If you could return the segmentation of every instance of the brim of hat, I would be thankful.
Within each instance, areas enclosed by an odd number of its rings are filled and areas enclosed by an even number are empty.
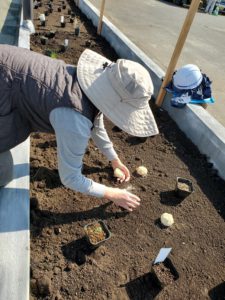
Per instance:
[[[103,68],[104,63],[111,63],[111,61],[93,51],[86,49],[82,54],[79,59],[77,67],[77,73],[78,81],[83,91],[86,95],[99,110],[118,127],[129,134],[140,137],[145,137],[158,134],[158,128],[151,110],[149,106],[142,109],[138,109],[126,102],[122,102],[119,96],[112,86],[107,74],[107,68]]]

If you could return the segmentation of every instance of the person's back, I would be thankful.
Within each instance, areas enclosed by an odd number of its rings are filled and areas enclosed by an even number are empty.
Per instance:
[[[26,49],[16,47],[7,45],[0,45],[0,83],[1,87],[0,92],[0,137],[1,141],[0,146],[0,152],[8,150],[25,140],[31,132],[35,131],[48,132],[53,133],[54,131],[49,119],[50,112],[57,107],[68,107],[79,111],[92,121],[96,113],[96,109],[82,92],[78,84],[76,74],[76,67],[65,64],[62,60],[53,59]]]

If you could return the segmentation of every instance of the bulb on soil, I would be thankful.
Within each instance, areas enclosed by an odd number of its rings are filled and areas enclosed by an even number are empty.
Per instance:
[[[162,214],[160,220],[161,218],[161,223],[165,226],[169,227],[169,226],[173,225],[174,221],[172,214],[166,213],[164,213]]]
[[[124,174],[119,168],[116,168],[114,171],[114,177],[121,178],[123,178]]]
[[[143,177],[147,176],[148,171],[146,167],[142,166],[138,166],[140,167],[137,167],[136,171],[138,175],[142,176]]]

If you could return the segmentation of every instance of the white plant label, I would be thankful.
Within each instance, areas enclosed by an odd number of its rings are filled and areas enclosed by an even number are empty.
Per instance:
[[[161,248],[154,262],[154,264],[160,263],[164,261],[170,253],[172,249],[173,248]]]
[[[45,21],[45,15],[44,14],[40,14],[39,18],[41,22]]]
[[[67,47],[68,47],[69,41],[70,40],[66,39],[64,41],[64,46]]]

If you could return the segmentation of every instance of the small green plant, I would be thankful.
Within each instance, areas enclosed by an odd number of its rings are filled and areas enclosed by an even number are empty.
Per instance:
[[[56,60],[57,56],[57,53],[55,52],[51,52],[51,53],[50,57],[53,58],[55,58]]]
[[[93,232],[100,233],[103,231],[101,226],[97,227],[93,230],[95,231]]]
[[[57,56],[57,53],[51,50],[46,50],[45,53],[45,55],[51,57],[51,58],[55,58],[56,60]]]

